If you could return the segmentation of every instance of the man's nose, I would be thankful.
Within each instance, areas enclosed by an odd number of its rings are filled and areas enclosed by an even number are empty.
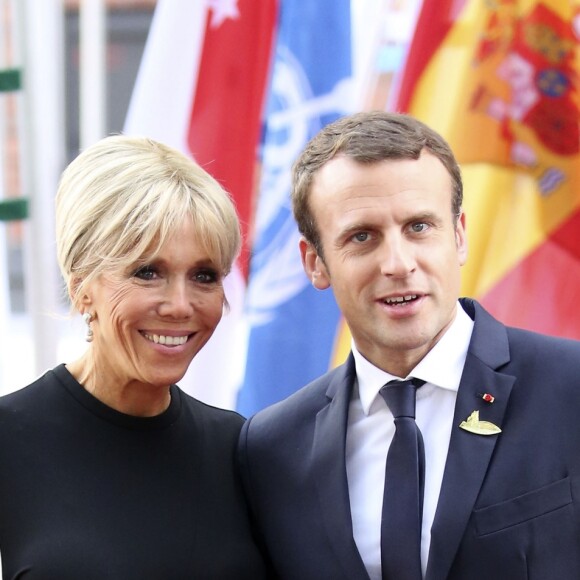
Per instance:
[[[381,272],[383,275],[397,278],[405,277],[415,270],[416,265],[413,245],[398,236],[392,236],[388,239],[386,239],[381,250]]]

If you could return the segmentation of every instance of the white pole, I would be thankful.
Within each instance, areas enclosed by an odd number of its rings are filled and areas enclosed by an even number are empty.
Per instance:
[[[381,31],[384,26],[384,15],[386,11],[386,0],[351,0],[352,62],[354,80],[356,109],[366,109],[373,78],[376,74],[376,64],[380,42]]]
[[[79,35],[80,53],[80,145],[83,150],[106,135],[106,12],[104,0],[81,0],[80,7],[80,31]]]
[[[4,394],[8,390],[7,379],[7,370],[9,362],[7,341],[10,331],[10,321],[9,285],[7,257],[6,228],[2,222],[0,222],[0,272],[2,272],[0,282],[0,328],[3,329],[0,333],[0,395]],[[5,199],[4,190],[4,175],[3,166],[0,164],[0,200]],[[4,123],[1,123],[2,136],[2,140],[0,148],[0,155],[4,158]],[[4,114],[0,114],[0,119],[4,118]],[[6,103],[2,102],[3,108]]]
[[[7,257],[6,229],[0,221],[0,327],[6,331],[0,331],[0,396],[7,391],[7,370],[8,366],[7,339],[9,332],[9,317],[10,313],[9,294],[9,285]],[[4,120],[6,116],[6,98],[0,96],[1,109],[0,114],[0,159],[5,159],[4,150],[4,145],[6,137],[6,128]],[[5,199],[5,184],[4,163],[0,163],[0,200]],[[0,69],[8,68],[4,42],[0,46]],[[10,34],[6,29],[11,23],[4,18],[1,23],[2,29],[1,38],[5,38]],[[6,7],[5,2],[0,2],[0,9],[2,14],[6,15]]]
[[[61,285],[56,264],[54,222],[54,197],[60,175],[65,163],[64,78],[64,10],[62,0],[21,0],[13,4],[19,10],[20,36],[23,58],[23,88],[24,114],[21,118],[25,128],[20,134],[22,150],[24,191],[29,197],[30,216],[25,226],[25,284],[28,311],[31,316],[35,373],[39,374],[57,363],[58,330],[55,317],[61,308],[59,298]]]

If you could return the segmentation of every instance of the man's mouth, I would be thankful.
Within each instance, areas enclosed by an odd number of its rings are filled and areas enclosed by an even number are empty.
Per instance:
[[[387,298],[384,301],[385,304],[396,306],[408,304],[410,302],[412,302],[418,298],[418,296],[413,294],[409,295]]]

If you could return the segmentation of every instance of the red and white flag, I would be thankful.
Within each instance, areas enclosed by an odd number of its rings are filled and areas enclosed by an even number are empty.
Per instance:
[[[180,385],[187,391],[208,403],[234,409],[236,391],[242,378],[245,358],[245,332],[241,323],[248,255],[249,231],[253,216],[254,176],[273,42],[278,7],[277,0],[215,0],[198,1],[184,0],[159,0],[155,12],[124,128],[124,133],[148,136],[172,146],[191,156],[220,182],[233,196],[241,220],[245,243],[241,257],[225,284],[230,311],[225,314],[213,337],[196,357]]]

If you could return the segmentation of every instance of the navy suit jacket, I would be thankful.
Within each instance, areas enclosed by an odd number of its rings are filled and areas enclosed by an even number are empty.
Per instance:
[[[580,579],[580,342],[554,338],[503,326],[473,300],[461,299],[461,304],[475,323],[457,399],[446,466],[432,532],[426,580],[457,580]],[[246,422],[240,437],[239,456],[243,481],[257,528],[280,578],[302,580],[369,580],[353,538],[345,462],[345,444],[348,407],[355,375],[352,355],[348,361],[279,403],[259,413]],[[471,433],[458,427],[476,409],[481,418],[501,427],[501,434],[486,436]],[[480,394],[486,392],[496,396],[492,404],[483,401]]]

